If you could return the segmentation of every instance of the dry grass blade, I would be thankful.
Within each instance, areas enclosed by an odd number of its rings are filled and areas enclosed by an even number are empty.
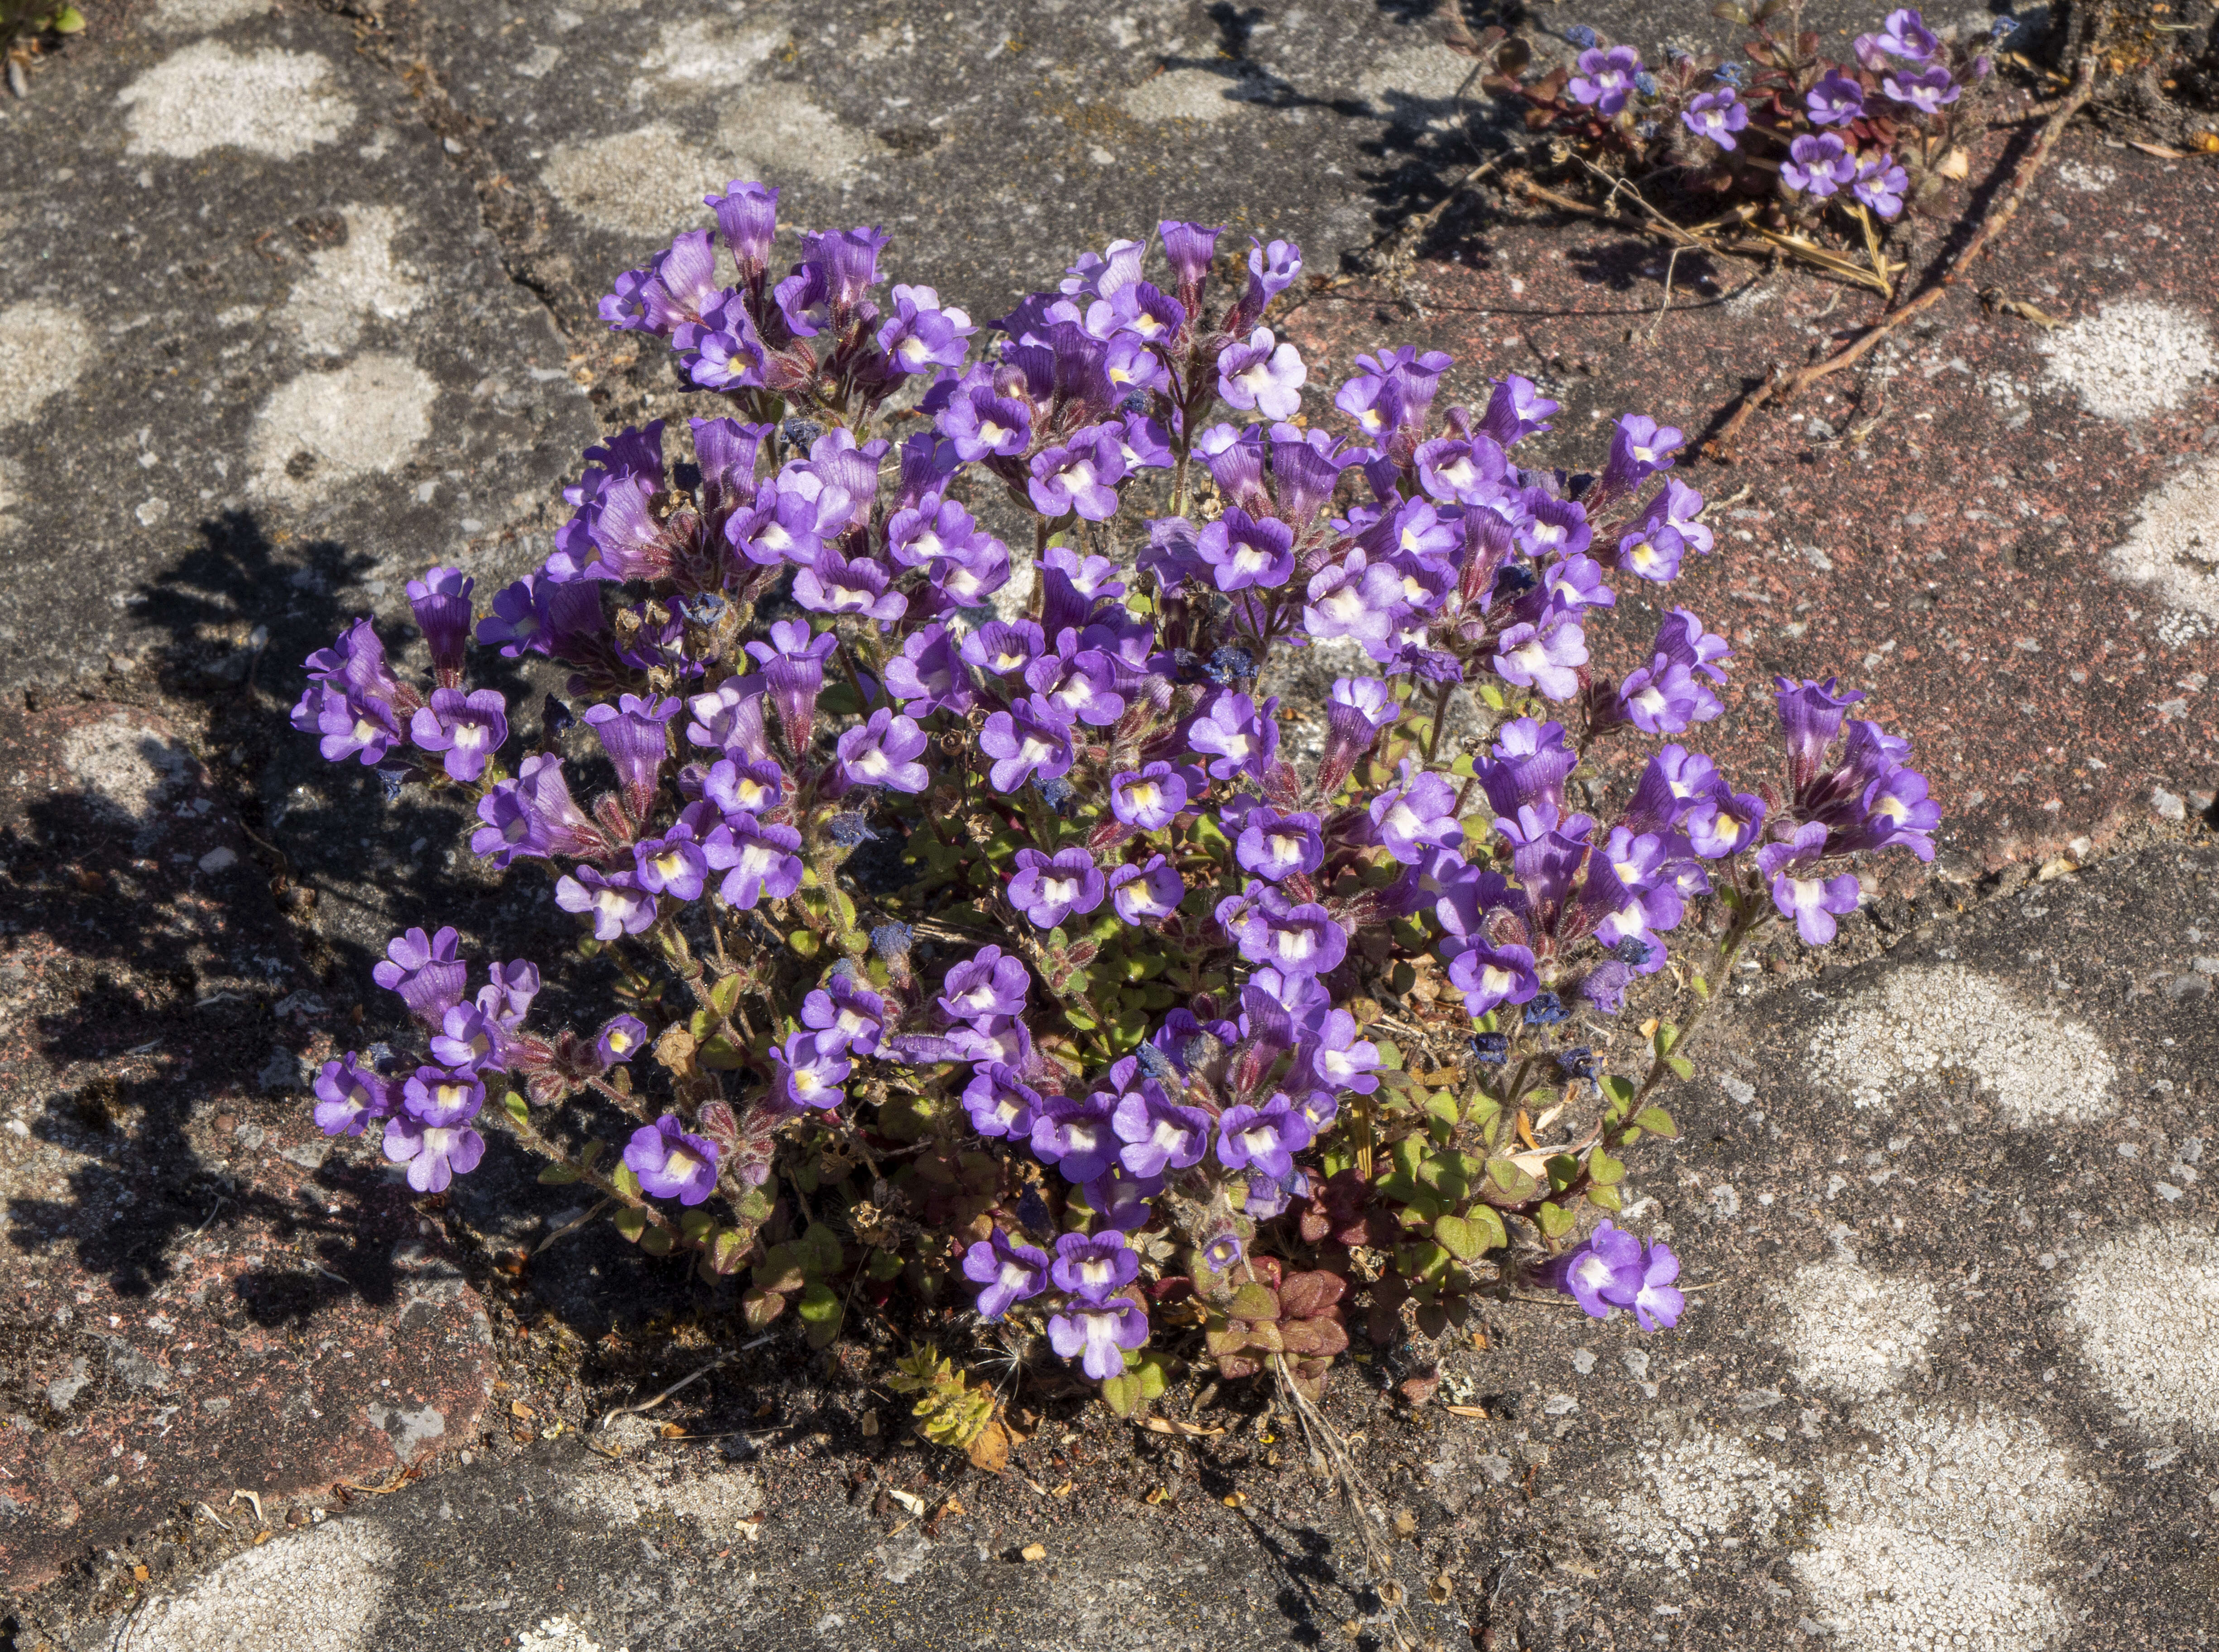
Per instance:
[[[1394,1586],[1392,1547],[1372,1509],[1346,1440],[1300,1388],[1284,1354],[1274,1354],[1274,1368],[1279,1388],[1297,1419],[1312,1454],[1331,1472],[1340,1500],[1353,1525],[1371,1574],[1381,1585],[1380,1596],[1388,1607],[1387,1632],[1393,1652],[1413,1652],[1420,1642],[1398,1588]]]

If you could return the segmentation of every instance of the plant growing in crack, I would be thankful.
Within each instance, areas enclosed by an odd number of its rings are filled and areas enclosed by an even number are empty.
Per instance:
[[[983,330],[927,287],[896,285],[881,308],[877,230],[808,234],[788,275],[771,280],[776,191],[739,182],[711,202],[718,220],[616,283],[605,319],[668,340],[705,405],[675,454],[660,421],[592,448],[552,555],[481,610],[469,577],[440,568],[407,587],[432,676],[405,680],[367,618],[315,656],[293,721],[331,758],[475,804],[474,853],[584,921],[578,950],[614,978],[607,1016],[570,1028],[532,1026],[540,966],[496,962],[475,995],[453,928],[396,936],[376,973],[423,1030],[421,1054],[349,1053],[316,1081],[323,1129],[376,1139],[427,1194],[479,1165],[488,1117],[549,1161],[543,1181],[589,1184],[626,1239],[736,1282],[750,1326],[792,1316],[821,1348],[861,1307],[930,1344],[903,1371],[932,1437],[972,1447],[993,1415],[942,1350],[1000,1351],[1052,1389],[1060,1357],[1122,1415],[1137,1412],[1184,1363],[1277,1380],[1308,1428],[1352,1314],[1383,1344],[1464,1322],[1476,1297],[1533,1280],[1653,1330],[1675,1322],[1677,1258],[1611,1225],[1629,1149],[1675,1129],[1659,1092],[1691,1071],[1686,1040],[1740,951],[1779,924],[1819,945],[1860,900],[1856,862],[1893,846],[1927,858],[1938,813],[1907,750],[1829,682],[1779,682],[1786,783],[1741,791],[1681,737],[1721,715],[1729,647],[1685,606],[1596,661],[1623,580],[1661,587],[1713,545],[1701,495],[1672,474],[1682,433],[1628,413],[1594,475],[1520,467],[1511,456],[1557,409],[1523,378],[1495,381],[1482,410],[1434,407],[1450,358],[1401,346],[1364,357],[1332,399],[1344,436],[1302,419],[1307,365],[1265,319],[1302,264],[1284,241],[1221,258],[1216,228],[1167,221],[1153,245],[1117,241]],[[1289,761],[1273,683],[1305,649],[1333,648],[1361,667],[1333,682],[1315,759]],[[567,676],[531,751],[500,692],[467,680],[470,643]],[[1573,806],[1574,771],[1636,740],[1656,744],[1609,823]],[[1663,998],[1668,966],[1695,1001],[1684,1022],[1650,1022],[1624,1071],[1614,1024],[1636,988]]]

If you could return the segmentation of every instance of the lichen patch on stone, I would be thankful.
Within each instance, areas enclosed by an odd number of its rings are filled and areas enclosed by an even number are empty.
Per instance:
[[[1893,1278],[1870,1271],[1853,1258],[1844,1257],[1806,1266],[1773,1292],[1783,1318],[1778,1338],[1801,1382],[1854,1400],[1873,1398],[1892,1388],[1924,1362],[1926,1345],[1942,1324],[1935,1288],[1921,1280]]]
[[[241,53],[214,40],[201,40],[184,47],[126,85],[116,96],[127,111],[127,153],[190,159],[227,146],[281,159],[291,159],[337,139],[355,120],[355,106],[334,89],[332,64],[320,55],[267,47]]]
[[[2037,346],[2049,360],[2047,385],[2074,394],[2088,411],[2108,419],[2132,420],[2183,406],[2201,381],[2219,368],[2210,326],[2203,317],[2178,306],[2136,299],[2111,304],[2039,339]]]
[[[2154,1435],[2166,1436],[2183,1429],[2208,1438],[2219,1437],[2219,1419],[2212,1409],[2219,1394],[2219,1238],[2177,1226],[2148,1225],[2095,1247],[2078,1265],[2070,1282],[2065,1318],[2079,1333],[2079,1353],[2097,1382],[2124,1415]]]

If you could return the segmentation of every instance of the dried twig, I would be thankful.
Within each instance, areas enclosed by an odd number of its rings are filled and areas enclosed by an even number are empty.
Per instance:
[[[1353,1523],[1369,1569],[1387,1606],[1389,1643],[1398,1652],[1405,1652],[1419,1644],[1414,1627],[1403,1604],[1403,1593],[1395,1581],[1391,1546],[1372,1510],[1360,1475],[1343,1435],[1300,1388],[1284,1354],[1273,1355],[1278,1387],[1296,1416],[1314,1456],[1333,1475],[1341,1502]]]
[[[1963,276],[2017,214],[2032,183],[2067,124],[2093,94],[2095,59],[2084,56],[2071,92],[2060,102],[2019,167],[2005,200],[1980,222],[1962,252],[1935,283],[1889,313],[1862,337],[1824,360],[1788,373],[1775,372],[1738,401],[1717,435],[1703,450],[1719,463],[1731,463],[1735,440],[1755,412],[1769,401],[1787,401],[1824,378],[1854,364],[1896,329],[1931,307]]]

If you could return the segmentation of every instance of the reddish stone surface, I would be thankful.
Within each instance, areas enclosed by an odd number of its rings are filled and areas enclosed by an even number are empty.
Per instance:
[[[329,1046],[325,1009],[271,897],[269,877],[177,726],[136,708],[93,703],[34,713],[0,735],[0,985],[7,1016],[0,1038],[0,1571],[16,1589],[48,1581],[84,1550],[122,1541],[195,1500],[222,1506],[237,1487],[284,1497],[376,1475],[467,1435],[485,1400],[489,1334],[482,1312],[404,1187],[364,1155],[333,1156],[310,1120],[301,1078]]]
[[[2129,422],[2095,416],[2069,389],[2049,386],[2032,323],[1984,312],[1971,288],[1991,285],[2070,322],[2128,299],[2155,301],[2212,323],[2219,283],[2219,175],[2205,162],[2168,162],[2076,132],[2066,140],[1998,253],[1901,338],[1793,407],[1759,410],[1730,465],[1688,461],[1679,473],[1711,498],[1719,549],[1672,586],[1624,593],[1648,615],[1684,602],[1739,649],[1726,730],[1704,741],[1765,775],[1770,674],[1840,677],[1869,693],[1863,711],[1912,736],[1945,810],[1942,866],[1964,875],[2115,839],[2160,819],[2151,798],[2160,787],[2192,809],[2207,803],[2219,769],[2219,649],[2209,618],[2182,616],[2105,565],[2152,494],[2186,462],[2219,455],[2219,381],[2203,378],[2179,407]],[[1356,354],[1389,342],[1445,350],[1458,358],[1441,402],[1484,396],[1483,380],[1512,370],[1539,380],[1564,406],[1554,432],[1519,449],[1527,461],[1598,469],[1617,413],[1645,410],[1702,439],[1745,385],[1834,350],[1880,314],[1880,299],[1795,266],[1681,256],[1664,311],[1667,252],[1601,222],[1470,214],[1459,240],[1416,264],[1408,286],[1371,279],[1310,299],[1293,321],[1317,382],[1345,377]],[[1628,670],[1651,622],[1646,617],[1614,637],[1598,668]],[[1995,134],[1974,162],[1975,183],[1995,170],[2013,139]],[[1930,231],[1914,263],[1932,258]]]

